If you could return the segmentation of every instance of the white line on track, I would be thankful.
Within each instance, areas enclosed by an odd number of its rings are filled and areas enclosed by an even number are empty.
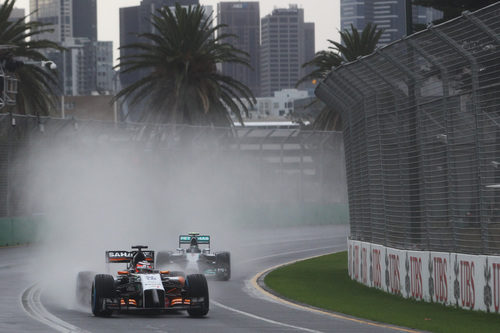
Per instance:
[[[211,300],[210,303],[227,310],[258,320],[285,327],[291,328],[297,330],[313,333],[321,333],[321,331],[311,329],[288,324],[270,319],[266,318],[247,312],[230,307],[213,300]],[[289,251],[271,255],[255,258],[248,260],[242,261],[242,263],[245,263],[269,258],[282,256],[286,255],[317,251],[324,250],[333,250],[344,249],[346,245],[342,245],[338,246],[330,246],[311,249],[300,250],[296,251]],[[261,289],[256,287],[255,289]]]
[[[41,302],[41,288],[36,283],[28,288],[24,291],[21,297],[21,304],[26,313],[31,317],[36,320],[50,327],[58,332],[68,333],[73,332],[85,333],[89,333],[89,332],[70,324],[55,316],[48,312]]]
[[[22,306],[25,311],[29,316],[38,321],[41,322],[59,332],[68,333],[78,332],[81,333],[89,333],[89,332],[68,323],[48,312],[42,304],[40,299],[41,293],[41,289],[36,283],[23,292],[21,300]],[[301,331],[313,333],[323,333],[320,331],[314,330],[281,322],[266,318],[250,313],[230,307],[211,299],[211,303],[222,308],[248,317],[276,325],[290,328]],[[277,254],[265,256],[244,261],[245,262],[249,262],[286,255],[324,250],[330,250],[339,248],[339,246],[329,246],[318,248],[294,251],[289,251]],[[346,246],[340,246],[343,248]]]
[[[420,331],[402,327],[394,326],[389,324],[379,323],[338,313],[328,311],[303,304],[295,303],[284,299],[266,290],[259,285],[258,281],[260,277],[265,275],[276,269],[299,262],[323,256],[324,254],[320,255],[317,255],[302,259],[295,260],[274,266],[256,274],[250,281],[252,287],[263,295],[268,297],[269,300],[273,300],[282,303],[282,304],[314,313],[318,313],[339,319],[354,322],[365,325],[383,328],[401,332],[414,333],[419,333]]]
[[[240,310],[227,306],[216,301],[211,300],[210,303],[222,308],[245,316],[272,324],[290,328],[297,330],[313,333],[323,333],[320,331],[314,330],[289,324],[284,323],[266,318],[262,317]]]

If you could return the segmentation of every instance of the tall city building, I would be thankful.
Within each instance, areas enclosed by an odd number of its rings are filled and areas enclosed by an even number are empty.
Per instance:
[[[304,10],[296,5],[290,5],[289,8],[282,8],[274,9],[272,13],[262,18],[261,23],[261,44],[260,67],[261,84],[260,89],[262,96],[272,96],[275,91],[290,88],[294,88],[298,80],[302,78],[307,72],[301,65],[313,58],[315,49],[314,40],[314,23],[304,23]]]
[[[89,40],[85,38],[69,38],[62,44],[66,49],[63,53],[63,58],[62,60],[63,70],[59,72],[63,75],[63,83],[64,95],[72,96],[79,95],[89,95],[86,91],[90,83],[86,76],[91,75],[92,68],[87,68],[88,61],[85,53],[87,45],[89,44]]]
[[[361,30],[370,22],[376,24],[378,28],[385,29],[379,41],[378,46],[383,46],[399,39],[406,35],[406,1],[398,0],[341,0],[341,30],[351,30],[351,23],[357,30]],[[436,10],[413,5],[413,23],[425,24],[442,17],[442,13]]]
[[[219,31],[223,34],[232,34],[237,36],[227,40],[235,47],[248,53],[249,55],[249,61],[251,68],[240,64],[226,63],[222,64],[222,73],[235,79],[241,82],[251,89],[255,97],[260,95],[260,31],[260,13],[259,2],[222,2],[217,5],[217,16],[218,24],[227,25]]]
[[[310,22],[306,22],[305,24],[304,22],[304,58],[307,62],[308,61],[313,59],[315,55],[315,24]],[[308,74],[309,72],[313,70],[313,68],[304,68],[306,69],[301,69],[303,70],[302,75]],[[306,86],[309,88],[314,87],[306,83]]]
[[[41,34],[34,37],[36,39],[47,39],[55,42],[62,43],[68,38],[73,37],[73,19],[72,10],[73,0],[30,0],[30,12],[34,14],[31,17],[32,20],[52,25],[51,27],[54,31]]]
[[[96,81],[97,91],[102,92],[109,92],[118,90],[115,72],[113,68],[113,42],[109,41],[96,41],[96,61],[97,65],[96,74]]]
[[[151,23],[151,17],[159,9],[166,6],[169,7],[173,7],[177,3],[183,6],[195,5],[199,5],[199,0],[142,0],[138,6],[120,8],[119,14],[120,18],[120,46],[132,44],[140,41],[137,35],[142,33],[153,32],[153,27]],[[137,72],[120,74],[120,78],[121,84],[125,87],[135,82],[145,75],[145,73]],[[137,51],[131,49],[120,48],[120,58],[127,56],[132,55]]]
[[[413,6],[413,25],[417,24],[421,25],[426,26],[434,21],[439,20],[443,18],[443,12],[429,7],[417,6]]]
[[[48,39],[60,43],[69,38],[76,37],[84,37],[90,40],[97,40],[97,11],[96,0],[30,0],[30,12],[34,12],[30,19],[52,25],[53,32],[49,32],[36,36],[37,39]]]
[[[61,93],[66,96],[83,95],[89,95],[94,93],[113,90],[113,84],[103,78],[112,76],[113,61],[112,56],[102,56],[103,45],[107,48],[112,48],[112,42],[97,42],[97,11],[96,0],[30,0],[30,12],[35,12],[32,17],[33,20],[50,24],[54,32],[49,32],[34,36],[35,39],[47,39],[58,43],[66,49],[62,51],[49,50],[45,55],[57,64],[61,87]]]
[[[74,0],[72,6],[72,13],[73,37],[83,37],[87,38],[92,41],[97,41],[97,0]]]
[[[17,20],[25,17],[25,10],[21,8],[16,8],[14,7],[11,14],[9,18],[9,21],[15,21]]]

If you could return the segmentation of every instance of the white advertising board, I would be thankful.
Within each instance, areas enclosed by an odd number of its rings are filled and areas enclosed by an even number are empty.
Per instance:
[[[408,298],[458,307],[471,310],[479,310],[500,313],[500,257],[438,252],[401,250],[380,245],[348,239],[348,275],[354,280],[365,285]]]

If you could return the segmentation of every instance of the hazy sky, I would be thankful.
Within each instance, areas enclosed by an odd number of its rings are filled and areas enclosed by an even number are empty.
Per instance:
[[[316,51],[328,48],[328,39],[338,40],[338,35],[337,31],[340,27],[340,0],[262,0],[260,3],[260,12],[261,16],[265,16],[271,13],[274,8],[288,8],[289,4],[297,4],[304,9],[306,22],[314,22],[316,31]],[[115,50],[119,42],[119,8],[138,5],[141,0],[98,0],[98,39],[104,41],[113,41]],[[29,7],[29,0],[16,0],[16,7],[25,8],[28,13]],[[213,6],[215,12],[218,0],[200,0],[200,4]],[[115,51],[115,59],[119,54]]]

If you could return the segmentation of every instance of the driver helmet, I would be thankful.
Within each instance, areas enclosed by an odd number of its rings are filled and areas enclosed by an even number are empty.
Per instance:
[[[193,237],[191,240],[190,245],[190,249],[189,247],[188,252],[193,253],[200,253],[201,251],[198,246],[198,242],[196,237]]]
[[[149,262],[145,261],[141,261],[137,263],[135,271],[137,272],[135,273],[149,273],[153,271],[152,265]]]
[[[132,265],[135,266],[140,262],[142,261],[146,261],[146,257],[142,251],[136,252],[132,260]]]

